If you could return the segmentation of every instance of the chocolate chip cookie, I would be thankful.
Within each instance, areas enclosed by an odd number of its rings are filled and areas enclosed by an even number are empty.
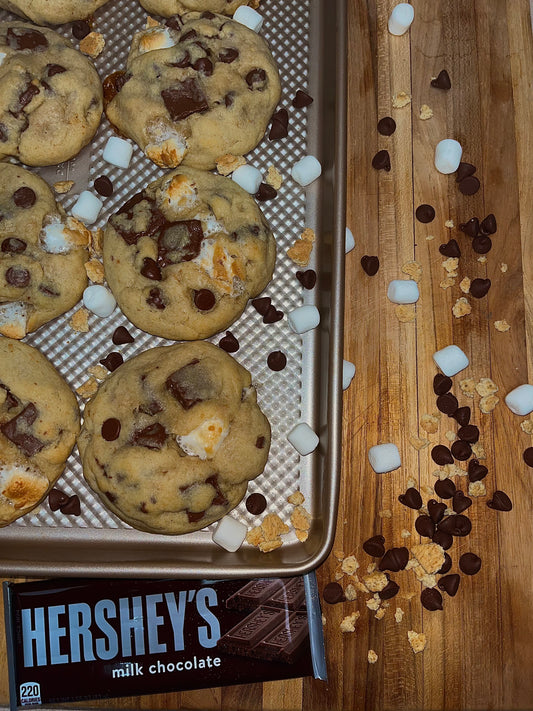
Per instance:
[[[280,96],[280,80],[276,65],[265,40],[247,27],[220,14],[191,12],[169,18],[165,24],[148,28],[134,36],[125,72],[121,74],[116,73],[105,83],[110,101],[106,109],[107,117],[121,132],[134,140],[152,161],[162,167],[176,167],[182,163],[204,169],[213,169],[218,158],[226,154],[242,155],[253,149],[260,141]]]
[[[275,241],[267,222],[253,198],[229,178],[190,168],[180,167],[151,184],[128,200],[109,221],[104,234],[104,265],[107,281],[123,313],[137,326],[151,334],[177,340],[195,340],[209,337],[230,325],[242,314],[248,300],[259,294],[271,279],[275,261]]]
[[[80,418],[76,398],[65,381],[43,355],[33,347],[8,338],[0,337],[0,526],[4,526],[35,508],[44,498],[62,473],[80,430]]]
[[[71,217],[67,217],[62,207],[56,204],[52,191],[44,180],[23,168],[4,162],[0,167],[0,334],[18,339],[68,310],[78,302],[87,283],[85,264],[90,233],[81,223]]]
[[[0,7],[11,11],[28,19],[37,24],[47,23],[54,24],[61,24],[89,17],[94,11],[106,3],[109,0],[0,0]]]
[[[0,27],[0,160],[11,155],[28,165],[37,166],[57,164],[73,157],[93,138],[101,119],[103,103],[101,82],[91,61],[73,47],[71,43],[50,29],[21,22],[1,22]]]
[[[140,0],[142,7],[149,12],[165,17],[170,17],[177,14],[183,14],[189,11],[209,11],[231,16],[239,6],[247,4],[248,0]]]
[[[160,534],[182,534],[202,528],[224,516],[237,505],[245,494],[248,482],[262,472],[267,460],[270,443],[270,425],[257,404],[256,395],[249,372],[222,350],[207,342],[193,342],[151,349],[125,362],[101,385],[98,394],[86,405],[83,428],[78,441],[85,479],[111,511],[135,528]]]

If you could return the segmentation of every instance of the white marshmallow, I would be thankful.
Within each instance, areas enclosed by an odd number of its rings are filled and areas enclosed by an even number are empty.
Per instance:
[[[23,338],[26,334],[27,330],[27,305],[22,302],[9,302],[0,305],[0,333],[7,337],[19,339]]]
[[[345,240],[345,252],[346,254],[353,250],[355,246],[355,240],[352,232],[350,228],[346,227]]]
[[[255,32],[259,32],[261,30],[263,22],[263,16],[252,8],[246,5],[239,6],[233,15],[233,20],[234,20],[244,25]]]
[[[196,456],[201,460],[205,461],[213,458],[225,439],[229,432],[229,426],[218,418],[212,418],[201,423],[201,424],[186,435],[176,435],[177,444],[183,449],[185,453],[191,456]]]
[[[371,465],[375,472],[379,474],[389,472],[399,468],[401,465],[401,458],[397,445],[390,443],[385,443],[371,447],[368,453],[368,458]]]
[[[258,191],[262,181],[262,174],[256,167],[246,164],[238,167],[232,174],[232,180],[236,182],[238,185],[249,193],[255,195]]]
[[[356,371],[355,365],[351,362],[343,360],[343,371],[342,375],[343,381],[343,390],[346,390],[350,385],[352,381]]]
[[[389,18],[388,25],[388,29],[391,34],[398,36],[405,34],[411,25],[414,19],[414,7],[408,3],[400,3],[394,7]]]
[[[412,304],[419,300],[419,291],[417,283],[413,280],[392,280],[389,284],[387,292],[387,296],[390,301],[396,304]]]
[[[109,317],[116,307],[116,301],[109,289],[101,285],[90,285],[83,291],[83,302],[85,307],[94,314],[102,318]]]
[[[320,176],[323,168],[317,158],[311,155],[307,155],[294,164],[291,170],[291,176],[298,184],[304,187],[310,184]]]
[[[454,345],[450,345],[432,354],[435,363],[444,375],[451,377],[455,375],[464,369],[469,366],[469,360],[465,353],[458,347]]]
[[[104,161],[112,165],[122,168],[129,168],[130,163],[133,152],[133,145],[128,141],[116,136],[113,136],[108,139],[102,155]]]
[[[533,411],[533,385],[529,384],[523,384],[509,392],[505,398],[505,402],[511,411],[515,414],[522,416],[527,415]]]
[[[102,201],[89,191],[86,190],[81,193],[72,208],[72,215],[86,224],[93,224],[97,219],[103,206]]]
[[[72,249],[72,245],[69,241],[64,231],[64,224],[58,219],[42,227],[40,235],[41,246],[45,252],[53,254],[63,254],[67,253]]]
[[[0,52],[0,65],[2,64],[6,56],[7,56],[6,53],[2,52]]]
[[[312,305],[305,305],[295,309],[287,314],[289,325],[294,332],[301,334],[313,329],[319,325],[320,321],[320,313],[316,306]]]
[[[317,447],[319,443],[319,438],[318,436],[307,423],[302,422],[297,425],[291,430],[287,436],[288,440],[294,448],[298,451],[300,455],[305,456],[313,452]]]
[[[457,170],[461,161],[462,153],[462,148],[459,142],[453,139],[444,139],[437,144],[435,151],[435,167],[440,173],[447,174],[451,174]]]
[[[241,522],[226,514],[218,523],[212,535],[212,540],[221,547],[230,552],[234,552],[238,550],[244,541],[247,534],[247,526]]]

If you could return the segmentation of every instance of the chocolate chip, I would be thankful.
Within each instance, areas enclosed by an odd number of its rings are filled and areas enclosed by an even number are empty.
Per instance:
[[[476,554],[469,552],[462,554],[459,560],[459,566],[462,572],[468,575],[474,575],[478,573],[481,568],[482,563],[480,558]]]
[[[438,479],[435,483],[434,488],[436,493],[440,498],[444,499],[448,499],[452,498],[456,490],[456,486],[452,480],[448,478],[444,479]],[[446,463],[453,463],[453,457],[451,462]]]
[[[119,366],[123,364],[123,356],[118,352],[110,352],[107,356],[99,361],[105,367],[111,372],[115,371]]]
[[[430,611],[435,611],[443,609],[442,596],[440,592],[435,588],[424,588],[420,596],[422,606],[426,609]]]
[[[523,459],[527,466],[532,467],[533,467],[533,447],[529,447],[524,450],[523,455]]]
[[[110,197],[114,191],[114,187],[112,181],[106,176],[101,176],[96,178],[94,182],[94,187],[97,192],[104,197]]]
[[[279,321],[283,318],[283,312],[277,309],[272,305],[270,305],[267,310],[263,317],[263,322],[266,324],[270,324],[275,323]]]
[[[422,499],[420,494],[417,489],[413,487],[409,487],[404,494],[402,494],[397,498],[402,504],[410,508],[417,510],[422,507]]]
[[[492,247],[492,243],[491,239],[487,236],[482,235],[480,236],[476,236],[472,241],[472,249],[478,254],[485,254],[489,252]]]
[[[251,301],[252,305],[259,314],[263,316],[266,314],[271,304],[271,300],[270,297],[260,297],[254,299]]]
[[[456,172],[456,182],[460,182],[467,177],[471,176],[475,173],[477,169],[475,165],[465,162],[460,162],[459,166]]]
[[[434,208],[430,205],[426,204],[422,204],[417,207],[415,213],[416,219],[420,222],[425,224],[433,221],[435,217],[435,212]]]
[[[213,64],[208,57],[201,57],[192,64],[192,68],[205,76],[211,76],[213,73]]]
[[[466,461],[472,454],[472,450],[471,446],[468,442],[459,439],[453,442],[451,446],[451,451],[452,455],[456,460],[461,461]]]
[[[474,238],[478,235],[479,231],[479,221],[477,217],[471,218],[465,223],[459,225],[459,229],[464,232],[468,236]]]
[[[472,531],[472,525],[470,519],[461,514],[453,514],[442,519],[442,521],[437,525],[439,530],[457,537],[465,537]]]
[[[396,596],[400,590],[400,586],[393,580],[389,580],[386,586],[382,590],[378,592],[378,594],[381,600],[388,600]]]
[[[492,499],[487,502],[487,506],[492,509],[499,511],[510,511],[513,507],[512,503],[509,497],[504,491],[496,490],[493,494]]]
[[[153,280],[161,281],[162,277],[161,270],[159,266],[156,261],[149,257],[145,257],[140,271],[141,275],[148,279]]]
[[[366,540],[363,544],[363,549],[366,553],[372,557],[377,557],[381,558],[385,552],[385,546],[384,548],[385,538],[381,535],[376,535]]]
[[[215,384],[211,381],[210,371],[196,359],[195,359],[188,364],[173,372],[167,379],[165,383],[166,388],[184,409],[188,410],[198,403],[213,398],[217,391]]]
[[[480,434],[478,426],[473,425],[468,425],[468,424],[459,428],[457,434],[460,439],[472,444],[478,442]]]
[[[280,351],[274,351],[269,354],[267,358],[267,364],[269,368],[273,371],[280,371],[284,369],[287,363],[287,359],[284,353]]]
[[[309,290],[314,288],[316,284],[317,277],[316,273],[313,269],[309,269],[305,271],[297,271],[296,276],[298,280],[302,285],[305,288]]]
[[[404,569],[409,559],[409,550],[405,547],[395,547],[386,551],[379,564],[379,570],[383,571],[386,570],[390,570],[394,572],[397,572]]]
[[[37,30],[24,27],[8,27],[6,37],[8,46],[12,49],[19,50],[31,49],[30,50],[42,51],[48,47],[48,41],[44,34]]]
[[[372,256],[364,255],[360,261],[362,267],[365,273],[369,276],[374,276],[378,272],[379,268],[379,260],[377,256]]]
[[[472,499],[466,496],[461,490],[457,490],[453,496],[452,506],[455,513],[459,514],[468,509],[472,504]]]
[[[469,406],[462,406],[457,409],[453,415],[453,418],[457,421],[460,426],[465,426],[469,424],[471,414],[471,410]]]
[[[209,109],[208,101],[201,86],[195,78],[188,78],[183,81],[175,85],[161,91],[161,96],[172,121],[178,121],[196,113],[203,113]]]
[[[267,502],[265,497],[260,493],[251,493],[246,499],[245,504],[248,511],[253,515],[259,515],[265,511],[267,506]]]
[[[64,73],[68,70],[61,65],[52,63],[46,65],[46,74],[48,78]]]
[[[262,202],[267,201],[273,199],[277,196],[277,192],[275,188],[265,183],[261,183],[258,191],[254,196],[257,200]]]
[[[458,244],[455,239],[451,239],[446,243],[439,245],[439,251],[442,255],[453,258],[461,256],[461,252]]]
[[[228,353],[233,353],[239,351],[239,345],[238,341],[234,335],[229,331],[227,331],[225,336],[219,341],[219,347],[223,350]]]
[[[436,78],[431,80],[431,86],[443,90],[449,90],[451,87],[451,81],[448,73],[445,69],[441,70]]]
[[[36,201],[36,195],[34,191],[30,188],[24,186],[17,189],[13,195],[13,200],[16,206],[24,209],[28,209],[34,205]]]
[[[435,532],[435,524],[431,518],[424,514],[417,517],[415,521],[415,528],[418,533],[423,537],[432,538]]]
[[[453,544],[453,536],[449,533],[440,530],[436,530],[432,538],[433,542],[441,546],[444,550],[448,550]]]
[[[67,502],[60,507],[61,513],[68,515],[73,515],[77,516],[80,515],[81,509],[80,500],[77,495],[73,495],[68,498]]]
[[[113,333],[112,340],[115,345],[122,345],[132,343],[134,342],[134,339],[125,327],[119,325]]]
[[[433,389],[434,393],[439,396],[446,394],[451,388],[453,384],[451,378],[441,373],[437,373],[434,377],[433,382]]]
[[[45,444],[28,430],[38,417],[38,411],[36,407],[33,403],[29,403],[21,412],[13,418],[0,426],[0,430],[4,435],[8,439],[24,453],[28,457],[32,457],[44,448]]]
[[[267,80],[267,76],[265,70],[261,68],[254,68],[247,73],[245,80],[250,90],[257,90],[261,91],[264,90]]]
[[[196,523],[201,520],[204,516],[206,511],[194,512],[187,510],[187,514],[189,523]]]
[[[491,213],[483,219],[480,225],[480,231],[485,235],[494,234],[497,230],[497,224],[495,216]]]
[[[344,592],[342,587],[339,583],[335,582],[330,582],[324,587],[323,592],[323,600],[329,604],[336,604],[345,601],[345,597]]]
[[[211,290],[205,289],[201,289],[193,292],[195,293],[193,298],[195,306],[201,311],[209,311],[215,306],[216,300],[215,296]]]
[[[304,108],[308,106],[313,103],[313,99],[310,95],[303,91],[298,89],[292,101],[292,107],[299,109]]]
[[[271,126],[269,134],[269,139],[272,140],[282,139],[288,136],[288,113],[286,109],[281,109],[273,114],[271,121]]]
[[[134,432],[132,436],[132,443],[137,446],[141,446],[153,450],[160,450],[167,438],[167,433],[164,427],[161,423],[156,422]]]
[[[448,553],[444,552],[444,562],[440,569],[436,573],[440,575],[446,575],[444,574],[448,573],[452,566],[452,560]]]
[[[480,187],[480,181],[476,176],[472,175],[465,178],[460,181],[458,185],[460,192],[465,195],[469,196],[473,195],[479,191]]]
[[[255,447],[259,449],[263,449],[265,444],[265,437],[263,436],[258,436],[255,443]]]
[[[239,51],[234,48],[222,48],[219,53],[218,57],[219,61],[227,64],[231,63],[237,59],[239,55]]]
[[[86,21],[82,20],[76,20],[72,24],[71,32],[75,39],[80,40],[84,39],[91,31],[90,25]]]
[[[51,510],[55,511],[59,510],[62,506],[66,504],[69,499],[69,495],[60,490],[56,488],[52,488],[48,495],[48,503]]]
[[[456,397],[450,392],[446,392],[445,394],[438,396],[436,403],[439,410],[445,414],[451,417],[456,411],[458,407],[458,401]]]
[[[114,441],[119,437],[121,429],[121,424],[119,420],[115,418],[109,418],[103,422],[101,429],[101,434],[103,438],[107,441]]]
[[[433,460],[437,465],[442,466],[453,463],[453,457],[449,449],[444,445],[436,445],[431,451],[431,456]]]
[[[20,254],[26,250],[27,246],[26,242],[17,238],[11,237],[3,240],[1,246],[1,250],[3,253]]]
[[[105,78],[102,85],[103,87],[103,92],[104,104],[107,106],[112,100],[116,96],[131,77],[132,76],[123,70],[119,70],[114,72]]]
[[[475,278],[470,285],[470,293],[473,297],[477,298],[481,298],[485,296],[488,292],[490,288],[491,284],[491,280],[489,279]]]
[[[488,472],[488,468],[480,463],[477,459],[472,459],[468,465],[468,478],[470,482],[480,481],[487,476]]]
[[[391,167],[390,156],[387,150],[379,150],[375,155],[372,160],[372,167],[377,170],[381,170],[390,171]]]
[[[8,284],[17,288],[24,288],[28,286],[30,282],[31,278],[30,272],[28,270],[18,266],[14,266],[9,268],[6,272],[5,277]]]
[[[457,574],[450,574],[446,575],[439,579],[438,584],[439,589],[447,593],[450,597],[454,597],[457,593],[460,581],[460,576]]]
[[[381,135],[388,136],[392,135],[396,129],[396,123],[392,117],[386,116],[388,117],[384,117],[378,121],[377,128],[378,131]]]
[[[445,513],[447,507],[444,503],[438,502],[434,499],[429,499],[427,506],[429,515],[435,524],[439,523],[442,519]]]
[[[146,299],[146,303],[154,308],[158,310],[163,310],[167,307],[161,291],[159,288],[154,288],[150,290],[149,295]]]

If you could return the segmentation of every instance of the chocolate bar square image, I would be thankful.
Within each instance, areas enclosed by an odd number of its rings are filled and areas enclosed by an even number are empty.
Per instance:
[[[292,610],[305,609],[305,594],[303,580],[300,576],[286,579],[276,578],[263,578],[250,581],[227,599],[226,604],[227,609],[244,610],[254,609],[261,605],[266,605],[273,607],[286,608]]]

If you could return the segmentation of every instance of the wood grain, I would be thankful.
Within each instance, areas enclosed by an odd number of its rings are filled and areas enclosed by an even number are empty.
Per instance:
[[[395,0],[350,0],[348,22],[349,49],[347,221],[355,236],[356,247],[346,258],[346,333],[343,356],[356,364],[358,374],[344,397],[342,489],[335,552],[357,557],[362,575],[372,561],[362,550],[363,540],[381,531],[390,545],[411,545],[419,540],[414,527],[415,513],[397,501],[411,477],[419,487],[434,485],[430,447],[418,451],[409,443],[409,435],[426,436],[419,426],[420,415],[435,411],[432,352],[453,342],[470,356],[471,367],[453,381],[461,405],[472,405],[472,421],[480,427],[489,474],[486,480],[487,496],[475,500],[468,513],[473,525],[471,536],[455,541],[450,551],[456,572],[459,555],[471,549],[484,561],[478,576],[462,576],[458,595],[445,598],[443,612],[423,611],[419,599],[421,587],[410,570],[393,575],[402,587],[381,621],[364,604],[369,595],[359,593],[355,601],[324,608],[329,681],[293,680],[93,703],[94,708],[193,709],[269,711],[465,709],[531,709],[533,705],[533,559],[532,472],[522,461],[522,451],[533,443],[503,402],[504,395],[514,387],[533,378],[533,48],[528,0],[413,0],[416,20],[407,36],[391,37],[385,27]],[[474,197],[462,196],[452,176],[438,175],[433,164],[434,145],[445,136],[460,140],[466,160],[475,164],[482,188]],[[415,259],[423,268],[415,323],[400,323],[385,295],[390,279],[405,277],[402,266]],[[499,226],[485,264],[480,261],[456,226],[474,216],[483,217],[494,212]],[[469,402],[457,387],[460,377],[490,377],[497,383],[501,400],[492,414],[481,414],[477,398]],[[403,467],[380,477],[371,471],[365,454],[369,447],[385,440],[399,444]],[[468,297],[473,313],[457,320],[451,308],[462,293],[457,285],[463,276],[491,278],[489,296],[479,300]],[[438,246],[456,236],[462,251],[456,284],[445,291],[440,284],[445,275]],[[515,505],[510,513],[497,513],[485,505],[497,488],[506,490]],[[333,553],[318,572],[320,587],[336,577],[340,563]],[[382,147],[391,152],[391,173],[371,169],[372,156]],[[379,254],[381,269],[374,278],[364,275],[359,260],[365,254]],[[428,635],[425,652],[414,655],[406,639],[410,628]],[[437,218],[427,226],[415,221],[414,210],[422,202],[434,205]],[[448,93],[430,87],[430,79],[445,67],[450,72],[452,87]],[[376,121],[391,114],[398,124],[394,136],[378,136]],[[429,446],[444,442],[454,422],[443,416]],[[8,702],[4,645],[0,652],[0,701]],[[341,634],[339,626],[343,616],[359,611],[355,633]],[[409,107],[392,109],[392,96],[401,90],[413,96]],[[418,117],[421,104],[430,105],[434,116],[425,122]],[[503,318],[512,326],[507,333],[497,332],[493,324]],[[376,650],[378,661],[372,665],[367,662],[368,649]],[[405,612],[401,624],[393,618],[397,605]],[[465,479],[455,481],[465,491]]]

